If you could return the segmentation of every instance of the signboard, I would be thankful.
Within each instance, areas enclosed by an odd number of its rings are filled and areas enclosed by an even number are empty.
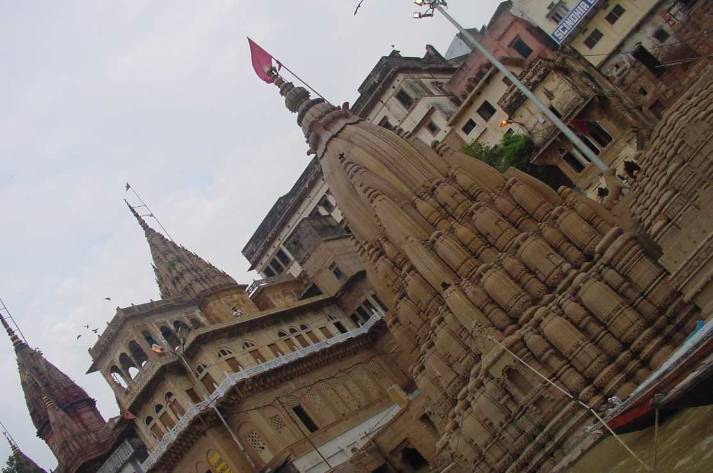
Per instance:
[[[602,0],[581,0],[562,20],[551,35],[554,40],[559,44],[562,44],[566,39],[588,15]]]
[[[207,459],[210,466],[212,472],[219,473],[232,473],[231,469],[224,460],[219,453],[213,450],[210,450]]]

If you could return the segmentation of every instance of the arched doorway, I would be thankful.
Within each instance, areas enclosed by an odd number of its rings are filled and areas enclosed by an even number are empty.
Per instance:
[[[416,472],[427,469],[429,466],[428,462],[421,454],[416,448],[408,447],[404,447],[401,453],[401,459],[403,464],[407,467],[408,471],[412,471]]]

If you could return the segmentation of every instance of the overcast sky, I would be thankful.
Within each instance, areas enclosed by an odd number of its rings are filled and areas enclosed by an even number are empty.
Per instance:
[[[254,277],[240,251],[278,196],[287,192],[308,161],[303,135],[272,86],[265,85],[253,73],[245,38],[247,34],[297,72],[334,103],[356,99],[356,89],[377,61],[394,46],[405,55],[422,55],[428,42],[444,53],[456,32],[441,18],[417,21],[410,18],[416,7],[408,0],[366,0],[356,17],[352,15],[357,0],[231,0],[101,0],[69,1],[0,0],[0,294],[30,341],[97,399],[101,412],[107,418],[118,413],[113,394],[99,374],[84,375],[91,361],[86,349],[96,340],[80,326],[104,327],[116,308],[159,298],[144,236],[124,205],[124,183],[129,181],[152,207],[174,239],[246,283]],[[49,449],[37,437],[26,409],[9,340],[3,336],[0,340],[0,418],[23,449],[47,469],[56,463]],[[450,11],[468,27],[481,26],[491,17],[498,0],[452,0]],[[8,457],[9,447],[0,441],[0,464]]]

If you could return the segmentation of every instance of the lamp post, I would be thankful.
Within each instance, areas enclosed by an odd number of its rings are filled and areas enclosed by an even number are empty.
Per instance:
[[[177,333],[181,345],[177,348],[171,347],[170,352],[179,360],[186,371],[194,387],[200,386],[199,389],[203,395],[203,399],[207,401],[212,409],[228,432],[231,438],[246,459],[253,471],[257,470],[256,466],[237,436],[223,415],[213,401],[210,400],[210,393],[206,387],[199,381],[184,354],[185,340],[181,333],[181,328]],[[162,345],[153,345],[151,350],[157,353],[164,353],[165,351]]]
[[[445,9],[447,5],[446,0],[414,0],[416,5],[426,7],[426,12],[413,12],[413,18],[418,19],[432,17],[435,10],[442,14],[462,34],[465,41],[472,49],[480,51],[488,60],[492,64],[512,82],[518,90],[530,100],[573,144],[579,151],[603,173],[608,170],[608,166],[561,120],[530,90],[472,35],[451,16]]]

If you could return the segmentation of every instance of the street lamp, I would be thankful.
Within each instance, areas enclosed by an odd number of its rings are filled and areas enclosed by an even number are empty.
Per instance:
[[[185,342],[185,338],[182,334],[182,327],[178,327],[177,333],[180,346],[176,348],[169,345],[170,349],[169,353],[173,354],[180,361],[187,373],[194,387],[199,387],[199,389],[205,395],[204,400],[208,401],[210,406],[226,429],[234,442],[248,462],[253,470],[256,470],[256,465],[247,453],[244,447],[237,436],[213,401],[210,400],[210,393],[206,387],[199,380],[184,355]],[[155,353],[167,353],[163,346],[154,343],[151,348]]]
[[[458,29],[467,44],[474,50],[479,50],[488,60],[492,64],[511,81],[520,92],[532,102],[573,144],[579,151],[603,173],[608,170],[608,166],[563,122],[536,96],[489,51],[477,41],[477,39],[455,20],[445,9],[448,3],[444,0],[414,0],[415,5],[426,8],[425,12],[416,12],[413,16],[417,19],[432,17],[435,11],[439,12],[454,26]]]

